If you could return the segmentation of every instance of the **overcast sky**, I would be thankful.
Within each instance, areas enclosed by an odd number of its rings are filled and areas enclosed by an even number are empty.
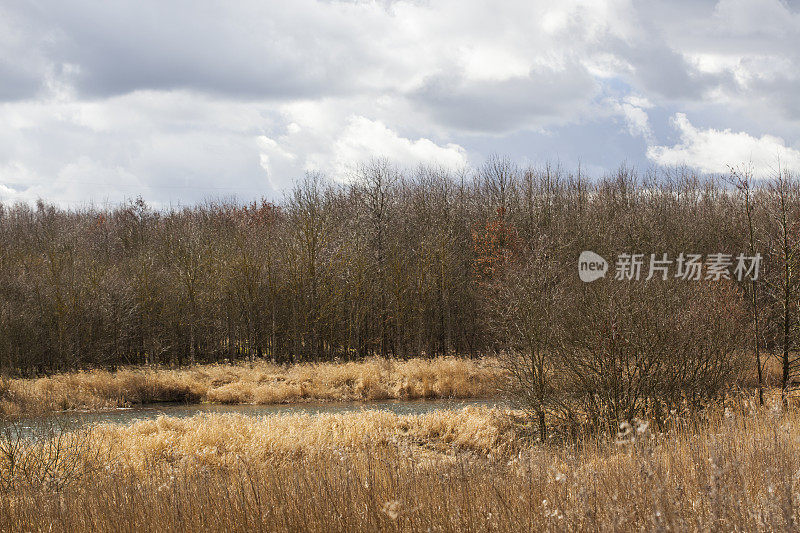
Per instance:
[[[685,164],[705,172],[724,172],[727,165],[751,161],[757,172],[767,173],[778,164],[800,171],[800,5],[776,0],[723,0],[718,2],[514,1],[433,0],[426,2],[292,1],[36,0],[0,0],[0,201],[47,199],[68,206],[115,203],[140,195],[154,204],[190,204],[207,198],[277,196],[307,171],[318,171],[345,181],[356,162],[379,155],[409,167],[425,162],[452,167],[481,163],[491,153],[505,154],[522,164],[553,162],[599,175],[624,163],[640,168]]]

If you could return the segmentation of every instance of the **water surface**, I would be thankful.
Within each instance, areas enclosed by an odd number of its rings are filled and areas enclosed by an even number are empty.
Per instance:
[[[225,414],[231,413],[254,417],[298,413],[306,413],[312,415],[323,413],[343,413],[370,410],[387,411],[398,414],[420,414],[443,409],[458,409],[468,406],[484,406],[491,407],[504,405],[500,399],[459,400],[443,399],[432,400],[393,400],[358,402],[326,402],[264,405],[234,405],[163,403],[94,411],[66,411],[51,413],[44,416],[17,419],[16,426],[21,429],[33,431],[35,427],[43,424],[72,429],[83,426],[104,423],[121,424],[125,425],[142,420],[154,419],[160,416],[184,418],[203,413]]]

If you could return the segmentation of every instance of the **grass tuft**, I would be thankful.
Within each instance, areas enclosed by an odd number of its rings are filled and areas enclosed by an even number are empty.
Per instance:
[[[229,365],[202,365],[185,369],[127,368],[114,372],[98,370],[62,374],[36,379],[7,379],[0,382],[0,414],[18,414],[77,409],[99,409],[160,402],[203,402],[227,404],[273,404],[312,401],[352,401],[385,399],[472,398],[495,394],[503,375],[493,359],[476,360],[450,357],[441,357],[432,359],[410,359],[406,361],[371,359],[362,362],[305,364],[280,366],[265,362]]]

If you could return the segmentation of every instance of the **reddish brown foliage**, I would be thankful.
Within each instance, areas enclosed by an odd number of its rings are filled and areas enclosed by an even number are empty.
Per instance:
[[[517,232],[513,226],[505,221],[505,209],[501,207],[497,209],[494,216],[483,224],[476,224],[472,232],[473,245],[475,256],[475,272],[476,280],[479,284],[486,283],[494,279],[513,257],[518,244]]]

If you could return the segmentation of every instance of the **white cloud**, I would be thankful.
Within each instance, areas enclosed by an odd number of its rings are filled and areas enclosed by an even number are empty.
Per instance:
[[[456,144],[449,143],[441,147],[425,137],[414,140],[403,138],[380,122],[370,120],[359,115],[350,119],[346,128],[334,144],[332,167],[337,176],[345,176],[353,165],[364,161],[378,154],[402,166],[410,167],[422,164],[436,165],[448,168],[460,168],[467,164],[466,151]]]
[[[49,100],[0,104],[0,183],[6,187],[0,191],[0,200],[34,200],[40,197],[67,205],[109,201],[116,202],[139,195],[152,202],[198,201],[211,196],[254,196],[274,194],[259,164],[257,137],[279,119],[271,106],[250,102],[231,102],[185,92],[137,92],[122,96],[90,102]]]
[[[648,141],[652,141],[653,137],[653,133],[649,121],[647,110],[654,106],[645,98],[638,96],[630,95],[618,100],[612,99],[607,102],[615,113],[622,115],[627,124],[629,133],[633,136],[639,136]]]
[[[724,0],[715,3],[614,0],[513,0],[499,4],[484,0],[298,1],[172,2],[122,0],[115,2],[41,0],[35,3],[1,3],[0,16],[0,198],[42,196],[68,203],[141,194],[154,201],[195,201],[214,194],[273,195],[311,168],[338,176],[357,158],[388,156],[403,164],[436,160],[452,166],[494,152],[543,161],[568,156],[585,167],[615,167],[598,152],[621,154],[630,161],[690,159],[717,170],[716,156],[701,150],[741,151],[752,145],[763,151],[782,143],[789,160],[800,139],[800,18],[795,7],[780,0]],[[668,116],[678,111],[711,120],[720,130],[697,130],[686,121],[681,142],[674,147],[657,138]],[[729,132],[760,131],[773,135],[757,138]],[[632,138],[618,139],[620,118]],[[615,151],[597,149],[613,141]],[[652,148],[643,154],[642,139]],[[594,149],[593,160],[581,155]]]
[[[277,140],[262,136],[260,140],[262,165],[270,176],[291,175],[297,176],[306,171],[318,171],[338,180],[348,180],[358,164],[378,155],[402,167],[412,167],[422,164],[441,166],[447,168],[461,168],[467,164],[466,152],[461,146],[451,143],[439,145],[427,138],[410,139],[402,137],[381,122],[356,115],[348,117],[346,126],[332,137],[311,120],[302,125],[292,121],[287,128],[287,132]]]
[[[800,23],[800,15],[791,12],[787,4],[779,0],[719,0],[714,9],[714,16],[718,22],[728,32],[743,36],[763,35],[768,34],[782,36],[797,30]]]
[[[722,130],[712,129],[698,129],[691,124],[685,114],[677,113],[671,121],[673,125],[680,133],[680,143],[673,146],[650,146],[647,151],[647,156],[656,163],[667,166],[687,165],[705,172],[718,173],[725,173],[730,166],[736,166],[744,163],[751,164],[756,175],[766,176],[774,172],[779,167],[800,172],[800,151],[787,146],[783,139],[770,135],[755,137],[743,132],[734,132],[729,129]]]

